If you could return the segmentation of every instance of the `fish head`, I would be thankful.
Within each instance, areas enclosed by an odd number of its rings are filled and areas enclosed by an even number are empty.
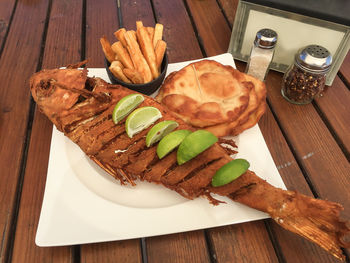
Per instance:
[[[61,114],[73,107],[77,102],[80,95],[79,91],[84,89],[87,78],[87,69],[82,70],[78,69],[65,68],[67,69],[62,69],[42,70],[32,75],[30,79],[30,87],[32,95],[40,110],[44,113],[53,121],[57,114]]]

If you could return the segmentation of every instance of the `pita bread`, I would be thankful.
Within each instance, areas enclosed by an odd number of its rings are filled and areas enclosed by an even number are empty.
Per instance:
[[[222,136],[232,135],[234,136],[239,134],[245,130],[254,126],[265,112],[266,106],[266,88],[264,84],[260,81],[251,76],[246,75],[246,81],[254,85],[253,92],[250,93],[250,98],[248,107],[236,121],[230,123],[226,123],[218,125],[214,125],[206,128],[205,129],[213,133],[217,136],[221,137]]]
[[[235,135],[255,125],[265,111],[265,105],[266,89],[264,83],[229,66],[225,66],[215,61],[209,60],[204,60],[190,64],[181,70],[172,73],[167,77],[162,86],[156,99],[183,120],[195,127],[206,129],[218,136]]]
[[[243,74],[229,66],[225,66],[215,61],[209,60],[204,60],[198,62],[192,63],[177,72],[168,79],[163,84],[161,93],[158,95],[157,99],[191,125],[198,127],[205,127],[222,123],[234,121],[245,111],[249,103],[249,94],[253,86],[244,82]]]

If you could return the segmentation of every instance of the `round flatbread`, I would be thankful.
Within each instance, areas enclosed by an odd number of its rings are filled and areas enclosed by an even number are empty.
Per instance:
[[[171,73],[166,79],[163,84],[156,99],[174,113],[192,126],[205,129],[213,133],[217,136],[236,135],[256,124],[265,111],[266,86],[263,82],[253,77],[239,71],[230,66],[225,66],[215,61],[209,60],[203,60],[188,65],[179,71]]]
[[[246,109],[249,103],[250,93],[253,87],[250,83],[245,82],[244,74],[235,69],[230,66],[225,66],[213,60],[203,60],[198,62],[192,63],[172,75],[165,81],[157,98],[157,100],[166,106],[180,117],[190,124],[197,127],[205,127],[235,121]]]
[[[222,136],[231,135],[235,136],[241,133],[245,130],[254,126],[260,119],[265,112],[266,108],[266,88],[263,82],[260,81],[249,75],[245,75],[247,83],[248,81],[253,87],[253,88],[250,94],[249,105],[239,118],[232,122],[226,123],[205,127],[205,129],[213,133],[217,136],[221,137]]]

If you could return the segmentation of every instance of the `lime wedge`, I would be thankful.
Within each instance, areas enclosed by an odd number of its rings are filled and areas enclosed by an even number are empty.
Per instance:
[[[249,162],[244,159],[235,159],[221,167],[215,174],[212,179],[212,185],[215,187],[221,186],[229,183],[236,179],[247,171],[250,165]]]
[[[124,118],[144,101],[144,97],[140,94],[131,94],[122,98],[116,105],[113,111],[112,116],[113,122],[116,124]]]
[[[185,138],[180,145],[177,154],[177,161],[179,165],[183,164],[188,161],[195,157],[202,152],[207,149],[211,146],[216,142],[218,141],[218,138],[214,135],[208,131],[204,130],[198,130],[185,137]]]
[[[157,108],[153,107],[142,107],[133,111],[127,118],[125,123],[125,127],[127,135],[131,138],[136,134],[147,128],[163,116],[162,115],[161,113]]]
[[[165,136],[171,132],[178,127],[178,123],[176,121],[168,120],[167,121],[163,121],[158,123],[151,128],[147,134],[146,139],[146,146],[149,147],[155,143],[159,141]]]
[[[172,132],[167,135],[162,139],[160,141],[157,147],[157,154],[159,158],[160,159],[161,159],[176,148],[185,138],[187,136],[192,132],[188,130],[177,130]]]

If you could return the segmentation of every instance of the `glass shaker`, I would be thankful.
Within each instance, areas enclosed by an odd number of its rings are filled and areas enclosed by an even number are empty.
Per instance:
[[[332,57],[329,51],[324,47],[317,45],[310,45],[299,50],[295,56],[294,64],[291,65],[284,75],[283,79],[281,92],[284,98],[288,101],[295,104],[308,104],[318,95],[323,91],[326,79],[326,75],[329,71],[332,63]]]
[[[247,64],[246,73],[263,81],[265,80],[270,64],[273,58],[274,53],[274,49],[277,42],[277,33],[273,30],[265,28],[258,31],[251,51],[250,57]]]

